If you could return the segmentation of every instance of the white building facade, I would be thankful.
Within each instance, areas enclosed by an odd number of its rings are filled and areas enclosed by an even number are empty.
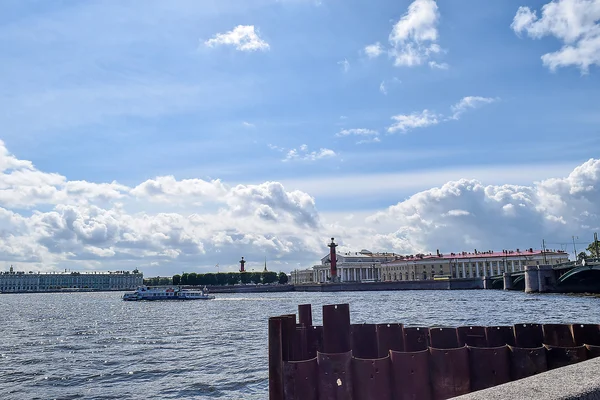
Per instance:
[[[337,253],[337,272],[341,282],[357,282],[423,280],[433,279],[437,277],[459,278],[472,278],[488,276],[498,276],[505,272],[514,272],[523,271],[526,265],[554,265],[569,262],[568,254],[564,251],[538,250],[530,249],[522,250],[518,249],[498,252],[489,251],[485,252],[474,252],[423,254],[405,256],[394,253],[373,253],[367,250],[353,253]],[[295,284],[326,283],[330,281],[330,255],[321,258],[321,264],[315,265],[312,269],[296,270],[291,273],[291,281]]]
[[[369,282],[382,280],[380,268],[382,264],[394,260],[397,254],[393,253],[373,253],[367,250],[362,250],[358,252],[337,253],[337,260],[337,274],[341,282]],[[331,278],[330,269],[331,266],[329,254],[321,259],[321,264],[313,266],[312,270],[313,276],[312,278],[314,283],[322,283],[329,282]]]
[[[293,270],[290,275],[290,283],[295,285],[302,284],[308,284],[315,283],[313,269],[307,268],[309,269],[297,270]]]
[[[437,254],[406,256],[399,256],[394,260],[386,263],[381,266],[382,281],[419,280],[433,279],[440,276],[452,278],[470,278],[501,275],[505,272],[514,272],[523,271],[526,265],[556,265],[570,261],[565,251],[547,251],[528,249],[523,251],[518,249],[515,251],[507,250],[500,252],[467,252],[443,254],[438,252]]]
[[[136,270],[132,272],[127,271],[105,272],[87,272],[53,273],[14,272],[12,266],[8,272],[0,272],[0,293],[31,292],[37,292],[54,291],[66,289],[116,290],[132,290],[143,284],[143,274]]]

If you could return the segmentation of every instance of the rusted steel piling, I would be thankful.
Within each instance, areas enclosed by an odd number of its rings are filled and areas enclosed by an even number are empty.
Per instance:
[[[312,312],[310,304],[298,306],[299,321],[294,314],[269,318],[269,399],[274,400],[348,400],[447,399],[534,375],[544,371],[580,362],[600,355],[600,326],[596,324],[517,324],[513,326],[413,327],[406,327],[400,323],[378,324],[351,324],[349,304],[323,305],[323,326],[312,325]]]

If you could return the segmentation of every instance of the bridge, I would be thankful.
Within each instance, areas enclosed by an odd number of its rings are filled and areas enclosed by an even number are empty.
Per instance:
[[[600,293],[600,257],[578,261],[565,263],[552,266],[548,265],[538,265],[526,266],[524,271],[510,272],[505,272],[504,274],[485,277],[484,288],[546,293],[548,292],[567,293]]]

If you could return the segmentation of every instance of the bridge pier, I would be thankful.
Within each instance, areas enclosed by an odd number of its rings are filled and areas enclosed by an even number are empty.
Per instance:
[[[492,279],[488,276],[484,276],[483,278],[482,276],[483,285],[483,289],[492,289]]]
[[[526,265],[525,268],[525,293],[535,293],[539,291],[539,280],[538,267],[535,265]]]
[[[538,268],[538,288],[540,293],[544,293],[551,292],[555,291],[557,281],[555,273],[551,265],[539,265]]]
[[[503,282],[504,290],[512,290],[513,288],[513,283],[511,274],[507,272],[506,271],[503,275]]]

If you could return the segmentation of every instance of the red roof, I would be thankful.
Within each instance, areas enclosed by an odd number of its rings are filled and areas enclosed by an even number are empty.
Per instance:
[[[539,255],[543,255],[543,250],[528,249],[525,251],[512,251],[512,250],[500,252],[495,252],[491,251],[487,252],[476,252],[445,253],[440,253],[440,255],[433,254],[410,256],[399,256],[396,261],[419,261],[424,260],[447,259],[453,260],[454,259],[490,258],[501,258],[508,257],[506,258],[521,257]],[[558,251],[546,250],[546,255],[567,255],[567,253],[563,251]]]

